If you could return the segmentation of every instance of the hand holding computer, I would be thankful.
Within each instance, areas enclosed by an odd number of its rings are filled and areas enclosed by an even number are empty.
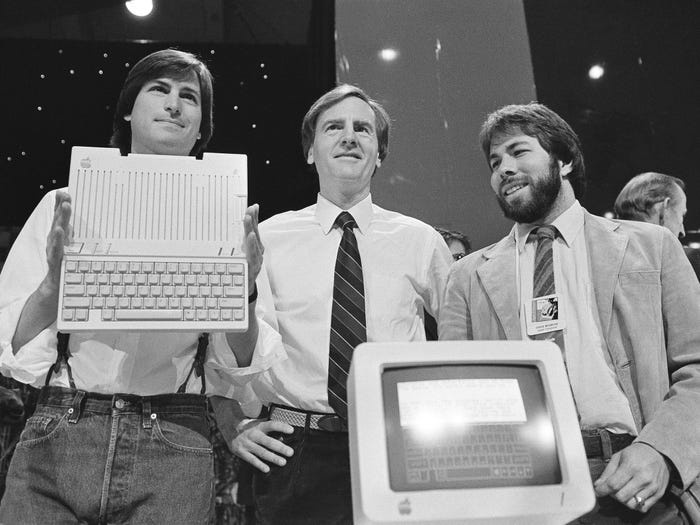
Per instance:
[[[274,432],[279,432],[290,435],[294,430],[292,426],[286,423],[278,421],[267,421],[257,419],[245,423],[237,437],[233,441],[231,447],[234,454],[246,461],[261,471],[267,473],[270,469],[266,463],[272,463],[281,467],[286,464],[285,456],[290,458],[293,454],[293,449],[267,434]]]
[[[663,456],[651,446],[637,442],[629,446],[612,456],[606,468],[594,485],[597,496],[611,496],[632,509],[645,512],[659,499],[663,496],[670,478],[669,468]]]
[[[49,269],[44,283],[52,288],[50,289],[57,294],[60,284],[61,264],[64,252],[64,246],[70,242],[71,232],[70,220],[72,208],[71,207],[71,196],[66,192],[58,190],[56,194],[53,222],[47,240],[46,254]]]
[[[260,238],[258,227],[259,204],[253,204],[247,208],[244,217],[244,232],[245,240],[244,245],[248,266],[248,290],[249,296],[253,294],[255,282],[261,268],[263,260],[264,247]]]

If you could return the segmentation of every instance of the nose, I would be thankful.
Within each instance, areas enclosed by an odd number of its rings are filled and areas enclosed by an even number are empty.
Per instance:
[[[504,179],[515,174],[516,170],[515,163],[515,159],[509,155],[504,155],[499,164],[497,171],[503,180]]]
[[[172,91],[165,97],[164,105],[164,109],[169,113],[174,116],[179,115],[181,110],[180,105],[180,100],[176,93]]]
[[[357,144],[357,139],[354,128],[351,126],[346,126],[343,130],[342,140],[342,144],[345,145],[353,146]]]

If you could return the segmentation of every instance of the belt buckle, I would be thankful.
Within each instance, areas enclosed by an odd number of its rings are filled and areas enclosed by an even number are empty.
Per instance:
[[[319,418],[317,422],[317,426],[322,430],[330,432],[343,432],[347,431],[347,426],[345,421],[339,416],[335,414],[328,414],[330,415],[325,415]]]

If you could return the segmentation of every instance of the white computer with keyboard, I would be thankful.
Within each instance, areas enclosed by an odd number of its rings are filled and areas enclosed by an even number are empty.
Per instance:
[[[131,154],[123,157],[115,148],[73,147],[71,156],[69,190],[72,200],[73,241],[63,258],[57,325],[59,331],[70,332],[105,330],[240,331],[247,329],[247,265],[241,246],[243,231],[242,223],[247,203],[247,164],[245,155],[205,153],[202,158],[176,156]]]
[[[452,341],[446,342],[364,343],[354,351],[348,383],[348,416],[354,522],[358,524],[564,524],[593,509],[595,498],[575,408],[560,350],[554,343],[543,341]]]

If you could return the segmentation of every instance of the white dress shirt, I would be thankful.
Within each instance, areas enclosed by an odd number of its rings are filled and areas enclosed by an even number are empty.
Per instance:
[[[288,357],[253,379],[250,384],[264,404],[274,402],[302,409],[331,413],[327,398],[327,381],[331,314],[335,263],[342,232],[333,224],[341,210],[319,194],[316,205],[275,216],[260,224],[260,234],[265,248],[263,269],[258,279],[260,294],[258,301],[258,316],[278,329]],[[445,242],[433,228],[420,221],[374,206],[369,196],[349,210],[359,227],[354,230],[362,262],[365,293],[367,336],[368,341],[425,341],[423,314],[424,308],[437,318],[443,297],[445,281],[452,259]]]
[[[118,331],[111,332],[77,333],[71,335],[69,348],[72,355],[69,360],[77,388],[92,392],[109,394],[120,393],[147,395],[174,393],[185,379],[194,361],[199,333],[134,332]],[[57,360],[56,322],[47,328],[13,354],[11,344],[21,312],[28,298],[37,288],[47,273],[46,244],[54,213],[55,189],[45,196],[27,221],[12,248],[0,276],[0,373],[36,387],[43,386],[49,368]],[[260,327],[259,337],[251,366],[240,369],[223,333],[211,334],[205,365],[206,389],[208,393],[237,398],[244,391],[242,387],[252,376],[284,357],[278,334],[263,323]],[[65,366],[61,372],[53,375],[50,385],[69,387]],[[200,393],[201,379],[191,375],[186,392]]]
[[[577,200],[572,206],[551,223],[559,232],[553,243],[553,257],[556,292],[559,296],[559,317],[565,321],[564,335],[565,357],[569,379],[580,418],[581,428],[606,428],[612,431],[636,434],[635,425],[629,404],[617,381],[608,353],[604,349],[600,334],[600,325],[590,273],[590,267],[584,232],[584,217],[582,208]],[[538,225],[530,224],[517,224],[512,231],[516,238],[518,269],[520,280],[519,298],[521,327],[523,339],[528,339],[523,304],[532,301],[534,264],[536,242],[527,242],[529,234]]]

